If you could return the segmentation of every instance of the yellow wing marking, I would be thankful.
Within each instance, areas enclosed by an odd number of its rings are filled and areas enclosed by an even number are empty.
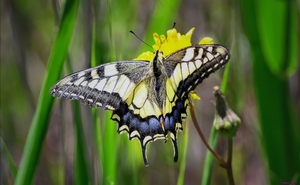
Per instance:
[[[163,110],[164,110],[164,116],[163,114],[164,118],[166,114],[172,112],[172,105],[168,100],[166,101],[165,102]]]
[[[196,69],[194,62],[190,62],[188,63],[189,69],[190,74],[192,74]]]
[[[190,74],[189,71],[187,63],[181,63],[181,67],[182,79],[180,80],[182,80],[186,79],[189,75]],[[173,74],[178,75],[176,73]]]
[[[153,115],[158,118],[162,113],[162,112],[159,108],[154,102],[150,102],[150,100],[146,100],[145,104],[144,105],[140,110],[140,116],[143,118]]]
[[[176,88],[177,88],[179,84],[182,79],[181,71],[181,67],[180,64],[177,64],[173,73],[172,78],[173,76],[172,82],[173,80],[173,84],[175,84]]]
[[[133,95],[134,96],[132,102],[132,103],[139,108],[141,108],[144,104],[146,100],[148,97],[148,91],[147,86],[145,82],[141,82],[134,90]]]
[[[168,98],[168,99],[170,102],[173,101],[174,95],[175,97],[175,91],[173,90],[177,88],[174,88],[175,84],[174,84],[169,80],[171,79],[167,79],[166,84],[166,94]]]
[[[216,50],[216,52],[222,54],[220,55],[224,55],[228,56],[226,51],[225,51],[223,47],[217,47]],[[227,60],[227,59],[226,58],[226,60]]]
[[[131,93],[126,100],[127,105],[128,105],[130,110],[132,110],[134,114],[139,115],[140,115],[141,118],[145,118],[154,115],[152,116],[159,117],[161,114],[162,116],[162,111],[154,100],[149,99],[147,86],[146,83],[147,82],[142,82],[138,85],[137,85],[133,91],[134,92],[130,91]]]
[[[166,96],[167,96],[165,101],[163,109],[164,115],[164,116],[168,113],[172,112],[172,108],[175,106],[175,102],[177,99],[177,95],[176,97],[175,91],[173,87],[176,84],[172,84],[172,81],[169,79],[167,79],[166,84]]]

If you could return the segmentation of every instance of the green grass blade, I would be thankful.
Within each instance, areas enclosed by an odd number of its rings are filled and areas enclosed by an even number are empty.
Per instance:
[[[17,174],[17,169],[15,165],[12,157],[1,136],[0,137],[0,147],[1,155],[2,153],[4,157],[8,163],[11,173],[13,178],[15,179]]]
[[[101,125],[98,109],[94,108],[92,111],[93,118],[93,122],[94,136],[96,147],[97,153],[96,153],[98,160],[99,163],[96,165],[98,165],[100,169],[98,170],[102,171],[103,165],[102,166],[103,156],[103,141],[102,139],[103,137],[101,133],[101,128],[100,123]],[[98,177],[100,177],[102,175],[99,173]],[[98,178],[97,180],[99,180]]]
[[[75,153],[75,184],[81,185],[82,184],[88,184],[89,181],[90,183],[89,176],[89,170],[86,159],[87,150],[86,146],[84,142],[84,135],[82,125],[79,102],[72,102],[74,126],[75,136],[76,140]]]
[[[271,12],[264,12],[259,10],[261,1],[248,1],[244,0],[241,5],[242,16],[244,25],[243,26],[251,46],[253,59],[253,68],[254,82],[256,101],[258,109],[259,121],[261,132],[261,141],[263,152],[265,155],[266,167],[269,173],[269,184],[277,184],[283,181],[287,182],[292,180],[295,175],[300,172],[299,156],[300,142],[296,132],[300,128],[297,124],[296,118],[293,114],[295,110],[291,103],[288,80],[285,74],[287,68],[282,67],[280,71],[274,72],[274,68],[269,63],[277,63],[278,59],[273,59],[268,56],[267,50],[272,50],[273,53],[280,52],[275,56],[282,56],[279,64],[282,66],[283,62],[292,63],[293,58],[298,56],[294,53],[295,56],[285,56],[291,49],[299,51],[299,47],[293,48],[292,44],[286,45],[286,43],[293,43],[293,40],[299,40],[297,34],[290,34],[289,29],[283,30],[282,36],[276,39],[286,38],[285,44],[281,45],[270,45],[266,46],[264,42],[274,42],[272,37],[261,35],[262,30],[270,30],[283,29],[276,26],[283,23],[276,24],[265,22],[266,20],[259,20],[262,14]],[[275,13],[271,13],[273,17],[284,17],[288,18],[288,14],[296,14],[286,11],[280,11]],[[297,6],[295,1],[283,1],[281,5],[275,4],[271,6]],[[270,21],[287,21],[281,18],[279,19],[268,20]],[[291,23],[296,25],[298,21]],[[296,10],[291,7],[291,11]],[[295,20],[296,18],[291,19]]]
[[[115,147],[119,145],[116,142],[117,133],[116,132],[116,124],[114,121],[110,120],[111,114],[111,113],[107,111],[104,113],[105,117],[105,127],[104,131],[103,154],[103,162],[102,160],[103,166],[103,183],[101,184],[118,184],[116,179],[117,175],[117,155],[119,155],[117,151],[119,150]]]
[[[190,125],[186,124],[184,129],[182,143],[181,141],[182,151],[180,153],[181,158],[180,161],[180,166],[179,173],[177,181],[177,185],[184,185],[185,172],[186,168],[186,159],[188,147],[189,135],[189,126]]]
[[[204,162],[203,172],[202,177],[201,184],[204,185],[209,185],[211,184],[212,168],[213,170],[214,157],[211,152],[207,150]],[[216,149],[218,138],[218,134],[216,130],[212,127],[209,138],[209,140],[208,142],[211,147],[211,148]]]
[[[227,93],[226,92],[228,82],[230,67],[231,63],[229,62],[226,66],[224,72],[221,85],[220,89],[223,94]]]
[[[284,2],[271,0],[265,0],[263,1],[259,1],[258,6],[256,6],[258,35],[260,39],[261,46],[261,50],[266,60],[266,63],[271,72],[279,75],[290,74],[295,72],[299,63],[298,59],[300,58],[296,57],[299,50],[297,50],[297,46],[299,43],[297,39],[291,39],[297,37],[298,32],[297,19],[297,5],[296,1],[288,0]],[[275,51],[282,51],[280,52],[273,52]],[[276,19],[273,17],[276,16]]]
[[[50,116],[51,108],[53,104],[53,97],[49,93],[50,88],[54,85],[57,80],[59,79],[64,60],[67,54],[69,45],[73,34],[79,3],[79,0],[71,1],[73,0],[67,0],[64,8],[59,32],[55,41],[49,58],[47,72],[46,72],[42,88],[40,94],[37,107],[28,135],[21,162],[17,176],[15,184],[19,185],[24,184],[31,184],[41,151],[43,142],[46,135],[47,130]]]

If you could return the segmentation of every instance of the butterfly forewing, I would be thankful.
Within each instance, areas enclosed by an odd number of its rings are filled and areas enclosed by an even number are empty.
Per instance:
[[[52,95],[60,98],[73,99],[79,100],[82,103],[92,106],[100,107],[105,109],[109,109],[113,110],[119,106],[120,102],[126,100],[136,86],[144,77],[148,70],[149,62],[141,61],[124,61],[120,62],[116,62],[110,63],[85,70],[77,72],[65,77],[58,82],[50,91]],[[136,73],[132,74],[133,69]]]
[[[221,45],[216,44],[214,45],[196,45],[182,49],[173,53],[166,57],[164,62],[166,71],[170,81],[171,86],[175,89],[177,97],[182,98],[187,96],[190,91],[194,90],[196,86],[200,83],[212,73],[222,67],[228,62],[229,58],[229,51],[225,47]]]

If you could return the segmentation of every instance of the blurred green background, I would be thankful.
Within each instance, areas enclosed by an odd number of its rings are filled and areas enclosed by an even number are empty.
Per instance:
[[[72,72],[115,60],[129,60],[150,49],[128,31],[132,30],[150,45],[154,44],[152,33],[164,34],[176,24],[176,29],[184,35],[191,27],[196,27],[192,39],[193,44],[205,36],[213,37],[214,41],[230,48],[231,56],[226,97],[232,109],[240,116],[242,123],[234,139],[233,158],[233,170],[236,184],[282,184],[282,182],[299,182],[300,168],[300,126],[299,122],[300,104],[299,35],[299,1],[257,0],[200,0],[173,1],[167,0],[128,0],[87,1],[71,0],[60,1],[52,0],[37,1],[29,0],[1,0],[1,64],[0,68],[1,86],[0,108],[1,134],[1,153],[0,180],[1,184],[159,184],[200,184],[203,177],[206,150],[189,118],[185,125],[185,131],[179,134],[179,163],[174,163],[171,143],[158,140],[148,146],[148,155],[150,166],[146,168],[143,164],[140,146],[137,140],[129,141],[125,134],[116,135],[117,124],[109,120],[110,112],[99,111],[77,103],[52,98],[49,92],[50,88],[59,78]],[[212,87],[221,84],[223,71],[219,70],[195,89],[202,99],[194,103],[200,126],[208,139],[215,113],[214,109]],[[211,184],[223,184],[227,182],[226,172],[215,161],[211,175]],[[224,156],[227,152],[226,137],[219,137],[216,151]]]

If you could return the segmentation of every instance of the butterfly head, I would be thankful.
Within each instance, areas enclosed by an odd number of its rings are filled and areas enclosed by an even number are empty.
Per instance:
[[[160,63],[161,65],[164,59],[163,52],[162,50],[158,50],[156,51],[155,52],[155,53],[153,61],[156,61]]]

